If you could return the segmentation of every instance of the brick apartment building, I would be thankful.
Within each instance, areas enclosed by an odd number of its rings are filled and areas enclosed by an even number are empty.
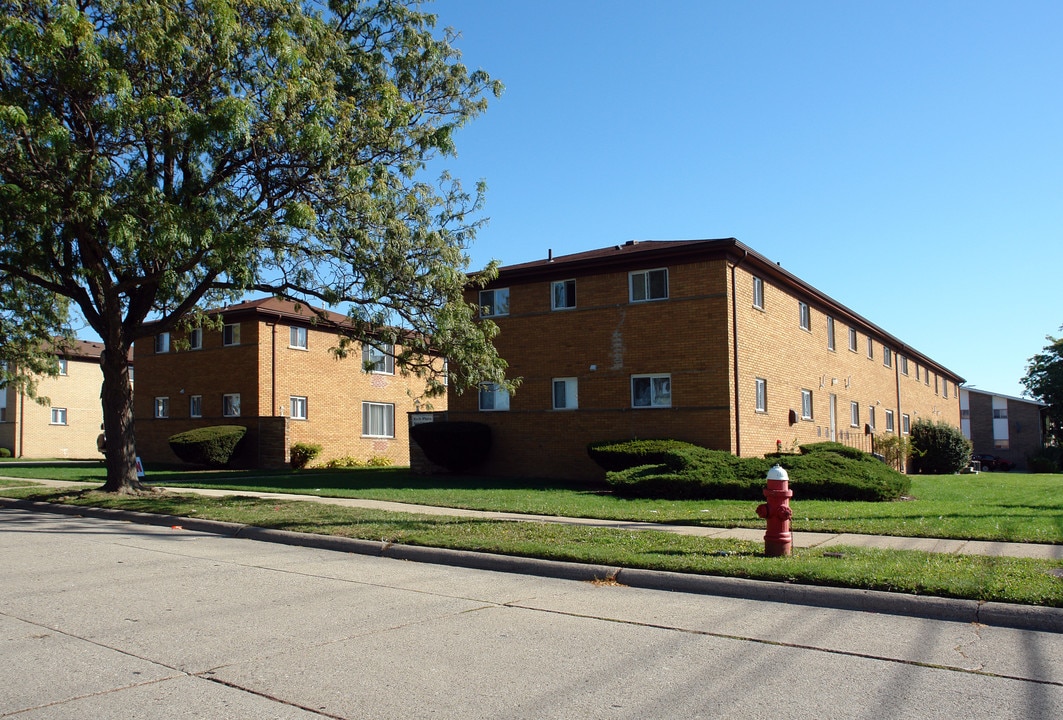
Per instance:
[[[1028,458],[1036,455],[1044,448],[1045,424],[1044,404],[1037,401],[1007,396],[970,388],[961,388],[961,428],[965,436],[972,441],[974,454],[989,454],[1002,458],[1018,469],[1026,470]]]
[[[59,367],[59,376],[39,378],[37,396],[48,399],[43,405],[13,387],[0,388],[0,446],[11,451],[13,457],[33,459],[42,458],[103,459],[97,448],[97,440],[103,420],[101,398],[103,376],[99,361],[103,347],[101,343],[77,341],[75,345],[56,357]]]
[[[311,442],[324,446],[316,463],[347,456],[361,460],[382,457],[402,466],[409,461],[407,413],[424,408],[425,381],[395,368],[394,347],[372,348],[367,345],[339,360],[331,350],[339,345],[337,333],[315,319],[312,310],[270,298],[233,305],[218,311],[224,324],[223,330],[197,329],[189,334],[165,333],[134,343],[138,379],[134,405],[137,451],[146,464],[179,462],[167,444],[170,435],[196,427],[225,424],[245,425],[249,431],[243,442],[243,461],[261,467],[281,467],[289,462],[292,443]],[[430,400],[433,410],[446,409],[445,397]],[[332,320],[342,323],[343,315],[329,314]],[[365,362],[372,363],[372,371],[367,373]]]
[[[494,344],[522,384],[513,397],[490,387],[450,398],[449,419],[485,422],[493,428],[494,446],[484,473],[587,479],[601,474],[585,451],[590,441],[636,438],[674,438],[750,457],[805,443],[833,439],[870,450],[873,436],[906,432],[920,417],[960,425],[959,388],[962,378],[732,238],[719,240],[639,242],[504,267],[486,289],[468,295],[501,330]]]

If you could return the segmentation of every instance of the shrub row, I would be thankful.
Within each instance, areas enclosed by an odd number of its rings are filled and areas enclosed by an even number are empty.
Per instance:
[[[589,455],[607,471],[606,480],[617,494],[624,497],[647,497],[667,499],[762,499],[766,474],[772,465],[778,464],[787,470],[796,497],[803,499],[822,499],[876,501],[897,499],[910,490],[910,480],[867,453],[836,443],[818,443],[800,446],[801,454],[773,454],[760,458],[738,458],[729,452],[712,450],[674,440],[643,440],[595,443],[588,448]]]
[[[184,462],[215,467],[224,467],[231,461],[240,442],[247,432],[247,427],[235,425],[224,425],[199,428],[169,436],[169,444],[175,455]]]
[[[491,429],[488,425],[476,422],[448,421],[427,423],[411,427],[410,431],[411,437],[421,448],[429,460],[454,472],[470,470],[484,461],[489,453],[492,443]]]

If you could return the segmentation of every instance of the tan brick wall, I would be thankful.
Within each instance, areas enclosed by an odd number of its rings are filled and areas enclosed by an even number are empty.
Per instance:
[[[364,373],[360,348],[340,360],[331,351],[337,344],[336,334],[312,327],[308,328],[307,350],[289,347],[290,324],[257,318],[241,321],[241,345],[223,348],[221,332],[203,331],[203,349],[178,351],[155,355],[152,338],[136,343],[137,387],[135,406],[138,450],[147,462],[176,462],[166,442],[175,420],[185,420],[184,425],[247,424],[256,417],[288,417],[291,396],[307,397],[307,420],[289,419],[287,425],[288,450],[294,442],[320,443],[324,449],[317,462],[348,456],[362,460],[384,456],[397,466],[409,463],[407,413],[423,406],[424,381],[412,376]],[[395,436],[391,438],[365,437],[362,433],[362,402],[386,403],[395,405]],[[241,393],[241,418],[222,417],[222,394]],[[170,422],[158,422],[153,419],[155,397],[170,397]],[[193,395],[203,396],[203,419],[189,423],[189,398]],[[431,400],[433,409],[446,409],[446,397]]]
[[[830,439],[830,397],[835,395],[835,439],[871,450],[870,437],[864,435],[871,405],[875,407],[876,433],[885,432],[887,407],[895,412],[895,432],[900,432],[904,413],[914,422],[921,416],[959,425],[959,397],[953,382],[946,398],[932,375],[929,385],[915,378],[915,363],[909,359],[909,376],[901,375],[896,354],[889,368],[883,364],[883,342],[889,338],[854,316],[835,316],[835,350],[827,349],[827,316],[831,311],[764,276],[764,309],[753,308],[752,272],[739,265],[735,271],[735,319],[732,323],[731,263],[723,259],[670,265],[668,300],[642,303],[628,303],[628,272],[602,272],[576,278],[577,308],[551,311],[551,282],[567,279],[562,273],[549,280],[510,284],[510,315],[493,319],[501,330],[495,344],[510,366],[509,376],[524,379],[506,412],[479,412],[476,392],[451,397],[450,419],[487,422],[494,430],[494,452],[483,473],[577,478],[600,477],[601,471],[586,457],[586,444],[595,440],[672,437],[753,457],[793,445]],[[671,374],[672,402],[671,408],[631,408],[631,375],[652,373]],[[553,378],[578,378],[579,410],[551,410]],[[767,379],[767,412],[755,411],[755,378]],[[812,390],[813,419],[801,420],[801,389]],[[810,303],[810,330],[800,329],[798,300]],[[849,351],[849,326],[857,327],[857,351]],[[850,402],[859,402],[859,423],[852,427]],[[873,358],[867,358],[867,336],[873,339]],[[795,411],[798,422],[790,423],[790,411]],[[735,351],[739,386],[735,387]],[[737,335],[737,350],[730,340]]]
[[[12,389],[6,389],[7,405],[5,412],[6,421],[0,424],[0,445],[12,451],[15,456],[36,458],[103,459],[95,444],[102,422],[102,407],[100,397],[102,385],[102,373],[98,361],[69,358],[67,365],[67,375],[41,378],[37,390],[38,396],[48,398],[48,402],[42,405]],[[52,408],[65,408],[67,420],[66,425],[51,424]]]

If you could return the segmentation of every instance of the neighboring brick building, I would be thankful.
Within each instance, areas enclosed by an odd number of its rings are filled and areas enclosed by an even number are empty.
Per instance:
[[[732,238],[720,240],[631,242],[613,247],[500,268],[499,277],[480,292],[468,295],[501,330],[494,343],[510,367],[509,376],[524,379],[513,397],[487,389],[450,398],[449,419],[487,422],[494,431],[494,448],[484,473],[583,478],[601,474],[585,451],[590,441],[636,438],[674,438],[753,457],[803,443],[833,439],[870,450],[872,434],[903,433],[920,417],[960,425],[958,384],[960,377]]]
[[[1036,455],[1044,448],[1045,426],[1044,404],[1033,400],[1017,398],[966,387],[961,389],[961,428],[965,436],[972,441],[974,455],[988,454],[997,456],[1006,460],[1018,469],[1026,470],[1028,458]]]
[[[394,356],[384,349],[357,348],[341,360],[331,350],[339,345],[338,334],[321,323],[315,323],[313,311],[271,298],[242,303],[218,311],[224,323],[224,330],[198,330],[188,335],[167,333],[135,343],[138,380],[134,404],[137,451],[145,463],[178,461],[168,446],[169,436],[191,428],[223,424],[248,426],[243,461],[262,467],[279,467],[289,462],[291,444],[311,441],[324,447],[316,463],[347,456],[362,460],[381,456],[400,466],[409,462],[407,413],[430,406],[436,410],[446,409],[446,398],[424,399],[425,381],[396,369]],[[365,371],[365,361],[376,363],[373,372]],[[334,321],[342,322],[344,316],[329,314]]]
[[[40,377],[36,393],[48,402],[43,405],[12,387],[0,388],[0,446],[10,450],[14,457],[35,458],[103,459],[97,448],[97,437],[101,434],[102,416],[101,394],[103,375],[98,361],[104,346],[100,343],[77,341],[73,347],[57,357],[60,371],[58,377]]]

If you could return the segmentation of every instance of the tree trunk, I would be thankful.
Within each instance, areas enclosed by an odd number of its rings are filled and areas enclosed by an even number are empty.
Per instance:
[[[133,392],[129,374],[128,349],[120,344],[118,348],[108,347],[101,357],[103,376],[102,404],[103,408],[107,477],[106,482],[101,489],[105,492],[132,493],[146,490],[137,475],[135,441],[133,425]]]

